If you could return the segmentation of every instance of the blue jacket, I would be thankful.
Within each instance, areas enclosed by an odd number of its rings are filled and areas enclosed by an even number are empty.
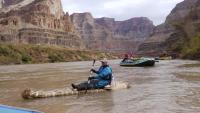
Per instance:
[[[112,78],[112,69],[108,66],[101,66],[98,71],[95,72],[97,75],[93,78],[96,79],[99,81],[95,84],[95,88],[103,88],[108,85],[111,84]]]

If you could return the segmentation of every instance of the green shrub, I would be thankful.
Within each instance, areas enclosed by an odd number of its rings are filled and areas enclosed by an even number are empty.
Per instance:
[[[4,45],[1,44],[0,47],[0,55],[5,56],[11,55],[13,51],[8,47],[10,46]]]
[[[22,55],[21,59],[23,63],[31,63],[32,59],[30,55],[25,53],[23,54]]]
[[[50,61],[50,62],[54,63],[55,62],[61,62],[65,61],[64,58],[65,57],[59,54],[53,53],[55,54],[50,54],[48,57]]]
[[[185,58],[189,58],[196,59],[194,58],[199,55],[196,54],[199,54],[200,46],[200,35],[197,36],[192,38],[191,39],[189,43],[189,46],[185,47],[182,51],[183,57]]]

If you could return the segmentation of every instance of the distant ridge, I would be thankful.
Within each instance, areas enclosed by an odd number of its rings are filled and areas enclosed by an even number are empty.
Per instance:
[[[144,41],[152,33],[154,26],[152,21],[145,17],[140,17],[134,18],[124,21],[117,21],[116,22],[114,18],[109,18],[105,17],[101,18],[93,18],[92,14],[88,13],[75,13],[71,15],[71,19],[76,29],[82,38],[86,46],[86,48],[96,50],[110,51],[125,52],[133,52],[137,50],[138,45]]]

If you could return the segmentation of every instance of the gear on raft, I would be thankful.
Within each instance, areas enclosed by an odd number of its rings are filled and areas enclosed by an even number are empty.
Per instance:
[[[88,90],[78,91],[71,88],[56,89],[56,90],[45,91],[39,90],[41,91],[35,91],[31,89],[27,89],[23,91],[21,95],[22,97],[22,98],[26,99],[30,99],[45,98],[53,97],[64,96],[68,96],[72,95],[83,94],[87,92],[88,93],[95,93],[102,92],[106,91],[111,90],[126,89],[130,87],[128,84],[129,83],[119,82],[113,82],[110,86],[106,86],[104,89],[100,89]]]

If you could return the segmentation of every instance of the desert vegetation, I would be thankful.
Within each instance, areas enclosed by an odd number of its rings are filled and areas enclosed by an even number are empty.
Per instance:
[[[48,63],[61,62],[76,61],[91,60],[95,58],[96,59],[100,59],[104,57],[111,58],[109,59],[117,58],[116,56],[110,53],[99,52],[97,51],[92,51],[80,50],[65,48],[54,46],[45,46],[39,45],[21,44],[16,44],[0,43],[0,64],[22,64],[41,63]]]

